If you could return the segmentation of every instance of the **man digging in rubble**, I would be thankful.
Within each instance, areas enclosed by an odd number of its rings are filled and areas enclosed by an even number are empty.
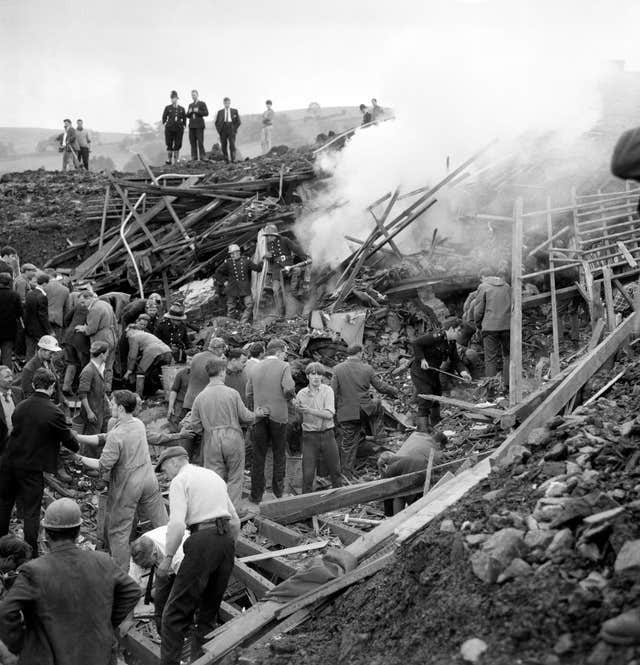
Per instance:
[[[139,586],[105,553],[80,549],[76,544],[82,522],[80,507],[71,499],[63,498],[52,502],[46,509],[43,521],[49,552],[41,558],[23,564],[11,589],[0,603],[0,638],[13,653],[20,654],[19,662],[25,665],[110,665],[115,662],[114,646],[116,629],[137,603],[140,596]]]
[[[220,292],[224,284],[226,294],[227,316],[236,319],[241,311],[240,322],[247,323],[251,320],[253,307],[253,299],[251,291],[251,271],[260,272],[262,267],[241,254],[240,247],[236,244],[231,244],[228,249],[229,255],[216,271],[215,278]]]
[[[240,522],[228,494],[224,481],[213,471],[189,464],[186,451],[181,446],[173,446],[162,451],[155,470],[162,471],[170,479],[169,496],[170,520],[167,530],[165,557],[156,571],[159,581],[170,574],[174,558],[187,528],[191,534],[183,544],[184,557],[176,575],[162,616],[161,635],[161,665],[179,665],[185,636],[195,617],[196,625],[192,646],[192,661],[200,655],[206,635],[215,628],[217,614],[234,565],[235,544],[240,532]]]
[[[354,345],[346,349],[347,359],[333,368],[332,388],[335,396],[337,420],[342,434],[341,461],[343,475],[353,476],[359,446],[365,441],[365,431],[373,433],[373,420],[380,412],[380,403],[372,398],[370,391],[372,385],[381,393],[396,397],[397,390],[380,379],[373,367],[362,360],[362,346]]]
[[[265,257],[268,261],[267,272],[272,289],[275,307],[279,317],[289,319],[293,318],[299,314],[301,309],[301,304],[293,292],[290,270],[293,265],[302,262],[310,263],[310,258],[298,244],[278,233],[276,225],[270,223],[265,226],[263,232],[266,237],[266,250]]]
[[[224,385],[227,366],[227,359],[217,359],[208,361],[206,368],[209,376],[209,385],[195,398],[190,415],[185,419],[180,437],[188,437],[195,434],[203,434],[203,466],[214,471],[226,481],[229,496],[238,513],[243,513],[242,505],[242,488],[244,476],[245,458],[244,438],[241,425],[251,425],[257,416],[262,417],[268,415],[265,409],[258,407],[255,414],[246,408],[237,390]]]
[[[133,413],[137,405],[137,395],[127,390],[118,390],[113,392],[111,399],[111,414],[116,423],[107,434],[91,435],[77,435],[78,441],[87,446],[105,445],[99,460],[80,455],[79,460],[87,467],[101,473],[110,472],[110,483],[107,497],[108,537],[111,554],[122,570],[129,571],[129,541],[136,513],[140,511],[150,522],[153,528],[165,525],[168,520],[167,514],[153,469],[150,457],[145,426]]]
[[[442,395],[442,388],[440,371],[445,371],[450,373],[457,372],[464,381],[470,381],[471,377],[465,366],[459,358],[457,350],[457,342],[461,335],[464,325],[462,320],[456,317],[449,317],[442,323],[442,330],[426,334],[413,340],[414,359],[410,371],[417,403],[417,423],[419,431],[427,431],[429,426],[434,427],[440,420],[440,406],[438,402],[422,399],[419,395],[423,394]]]

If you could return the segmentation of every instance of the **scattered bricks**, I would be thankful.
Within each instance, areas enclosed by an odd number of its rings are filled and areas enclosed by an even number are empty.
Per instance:
[[[640,567],[640,540],[631,540],[624,543],[617,556],[614,568],[616,572],[621,572],[628,569],[636,567]]]

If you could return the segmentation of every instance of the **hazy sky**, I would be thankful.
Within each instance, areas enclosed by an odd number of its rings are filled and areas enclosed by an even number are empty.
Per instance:
[[[429,86],[420,75],[419,59],[432,63],[453,53],[473,59],[473,49],[482,48],[508,59],[510,51],[502,45],[501,35],[526,46],[530,53],[563,58],[563,54],[605,59],[626,59],[628,68],[640,69],[637,28],[640,23],[639,0],[235,0],[189,0],[183,3],[160,0],[0,0],[0,90],[4,102],[0,111],[0,126],[58,127],[64,117],[83,117],[87,126],[104,131],[129,131],[137,118],[158,121],[171,89],[177,89],[186,107],[190,89],[196,87],[212,111],[219,107],[223,96],[228,95],[241,114],[262,111],[265,98],[272,98],[276,109],[306,107],[312,100],[324,105],[356,105],[375,96],[386,106],[402,105],[393,97],[398,76],[415,86]],[[487,94],[499,83],[488,75]],[[471,35],[487,36],[479,41],[467,38]]]

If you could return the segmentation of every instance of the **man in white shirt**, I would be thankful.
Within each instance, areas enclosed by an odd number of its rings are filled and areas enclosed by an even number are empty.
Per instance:
[[[241,123],[240,117],[237,109],[230,107],[231,102],[229,97],[225,97],[223,101],[223,108],[218,111],[215,122],[215,126],[220,138],[221,148],[223,154],[226,162],[234,162],[236,155],[236,148],[235,143],[237,131]]]
[[[59,150],[62,154],[62,170],[66,171],[71,160],[75,169],[77,169],[79,165],[77,157],[77,143],[76,134],[70,119],[64,119],[64,132],[58,136],[59,146]]]
[[[273,120],[275,113],[272,108],[272,100],[266,100],[266,108],[262,115],[262,141],[261,139],[262,154],[266,154],[271,150],[272,144],[272,140]]]
[[[235,552],[235,542],[240,532],[240,522],[227,492],[226,484],[214,471],[189,464],[186,450],[178,445],[163,450],[156,466],[156,471],[162,471],[171,481],[169,489],[170,519],[167,530],[165,557],[157,568],[157,575],[160,582],[170,574],[173,561],[187,529],[191,532],[183,546],[185,556],[178,571],[162,615],[161,638],[161,665],[179,665],[185,637],[195,613],[197,623],[192,641],[192,662],[200,656],[206,635],[215,628],[217,613],[233,569]]]

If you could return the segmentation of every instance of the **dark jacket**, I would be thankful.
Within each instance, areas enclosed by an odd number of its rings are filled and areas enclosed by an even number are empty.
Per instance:
[[[234,133],[236,133],[241,123],[240,117],[237,109],[230,108],[231,123],[225,123],[225,108],[218,110],[215,121],[215,127],[219,134],[220,134],[227,124],[230,124]]]
[[[19,326],[19,321],[23,314],[22,304],[19,295],[8,286],[0,285],[0,341],[12,341],[16,338]]]
[[[289,266],[302,261],[308,258],[307,254],[304,251],[297,243],[290,239],[283,236],[275,236],[272,240],[268,240],[266,244],[267,250],[271,255],[268,266],[268,272],[274,277],[279,278],[282,267]]]
[[[50,323],[62,327],[64,324],[64,320],[69,304],[69,297],[70,293],[69,289],[58,280],[52,280],[43,286],[43,288],[47,294],[48,304],[48,315]]]
[[[78,390],[78,396],[81,400],[86,397],[90,408],[97,418],[97,424],[96,433],[103,432],[102,425],[108,419],[109,413],[109,403],[106,394],[106,389],[104,377],[93,362],[90,361],[82,370],[79,377]],[[87,414],[83,406],[81,406],[81,417],[86,420]]]
[[[107,665],[111,663],[114,631],[136,604],[141,594],[138,584],[119,568],[107,553],[82,550],[72,542],[52,543],[50,553],[22,565],[11,589],[0,604],[0,637],[12,652],[20,654],[20,663],[36,665]]]
[[[227,280],[226,293],[227,297],[243,297],[251,294],[251,279],[250,272],[254,271],[258,272],[262,270],[262,266],[253,262],[242,255],[239,259],[235,260],[228,256],[215,273],[215,279],[220,287]]]
[[[141,314],[145,313],[146,303],[146,299],[135,299],[126,304],[121,310],[120,321],[124,330],[130,324],[135,322]]]
[[[171,103],[164,108],[162,116],[162,123],[166,129],[175,129],[184,128],[186,125],[186,112],[183,106],[178,105],[174,107]]]
[[[205,102],[198,100],[197,102],[193,102],[188,106],[187,113],[189,120],[189,129],[205,129],[205,124],[204,117],[207,117],[209,114],[207,106]]]
[[[186,349],[189,343],[188,336],[187,326],[185,321],[177,320],[163,317],[155,328],[155,336],[170,347],[180,349]]]
[[[62,411],[57,407],[45,393],[35,392],[16,407],[13,416],[13,430],[9,437],[8,444],[2,458],[2,463],[17,469],[55,473],[58,467],[58,453],[61,444],[76,453],[80,447]]]
[[[51,334],[51,326],[49,322],[48,299],[39,289],[35,288],[27,293],[24,309],[24,315],[23,317],[26,335],[37,340],[44,335]]]
[[[87,310],[86,306],[78,304],[74,309],[68,312],[65,320],[66,330],[63,340],[64,344],[74,347],[78,353],[88,356],[90,349],[90,342],[88,336],[75,330],[76,325],[85,325],[87,321]]]
[[[474,301],[474,319],[477,326],[481,326],[483,331],[504,331],[510,329],[511,302],[511,288],[501,277],[491,276],[484,279],[478,288],[477,295]]]
[[[411,369],[412,375],[417,376],[426,375],[430,378],[432,374],[438,374],[427,370],[421,370],[421,360],[425,359],[431,368],[440,368],[443,363],[449,363],[449,367],[446,371],[452,372],[457,371],[464,371],[466,368],[459,358],[457,351],[457,345],[455,340],[448,340],[445,332],[438,332],[428,333],[413,340],[414,359]]]
[[[349,358],[333,368],[332,388],[334,392],[336,403],[336,416],[338,422],[345,422],[360,419],[360,410],[369,414],[373,412],[374,407],[370,391],[372,384],[379,392],[393,396],[398,393],[394,387],[382,381],[371,366],[360,360]]]
[[[14,275],[12,266],[4,260],[0,259],[0,273],[6,273],[10,275],[11,275],[12,280]]]

